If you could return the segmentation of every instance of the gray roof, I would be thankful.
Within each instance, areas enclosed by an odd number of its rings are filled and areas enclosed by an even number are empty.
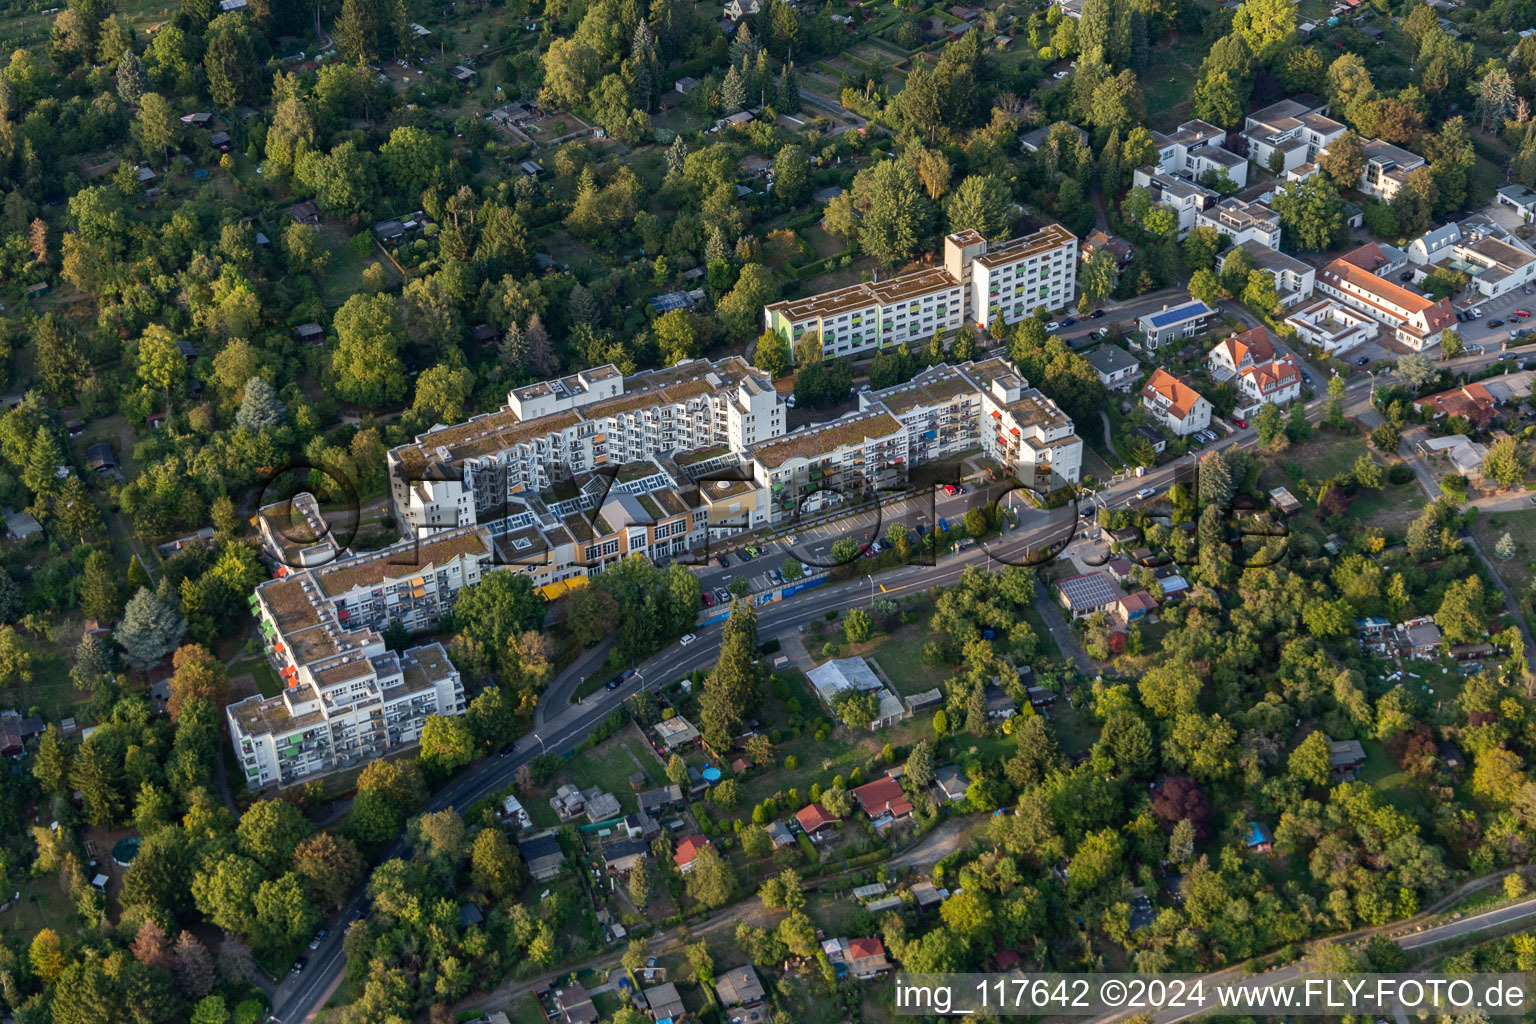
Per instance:
[[[824,701],[830,701],[835,694],[848,689],[856,689],[860,691],[871,691],[883,689],[883,685],[865,660],[859,656],[829,661],[806,674],[813,686]]]
[[[723,1003],[728,1006],[747,1004],[762,1000],[765,995],[765,990],[752,965],[749,964],[723,972],[716,982],[716,990]]]
[[[1109,375],[1130,368],[1139,367],[1139,361],[1125,350],[1117,346],[1108,344],[1097,347],[1086,354],[1086,360],[1101,374]]]
[[[554,856],[564,858],[563,850],[555,834],[551,832],[531,837],[518,843],[518,850],[523,859],[530,864],[545,857]]]
[[[1073,610],[1091,610],[1104,607],[1115,602],[1121,596],[1111,578],[1103,572],[1096,572],[1062,580],[1058,585],[1061,592],[1065,595]]]

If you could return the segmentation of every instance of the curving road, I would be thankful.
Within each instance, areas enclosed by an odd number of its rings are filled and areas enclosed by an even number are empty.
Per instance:
[[[669,682],[695,669],[714,664],[720,641],[720,624],[699,628],[696,641],[685,647],[674,644],[637,666],[637,673],[616,691],[602,690],[573,705],[564,703],[579,685],[581,675],[601,670],[603,650],[588,652],[552,682],[546,692],[548,708],[535,733],[521,737],[505,755],[481,759],[431,797],[425,811],[466,807],[509,783],[517,769],[542,753],[564,753],[576,747],[592,728],[634,692]],[[1038,552],[1070,539],[1076,531],[1076,519],[1068,508],[1051,515],[1035,512],[1021,527],[997,539],[939,559],[936,565],[911,565],[870,578],[828,584],[758,608],[760,634],[768,638],[831,610],[870,605],[877,594],[898,594],[952,584],[966,566],[1021,560],[1025,552]],[[338,985],[344,968],[342,940],[346,925],[363,912],[364,902],[361,887],[327,925],[330,933],[301,974],[283,979],[273,997],[274,1024],[298,1024],[311,1019]],[[1182,459],[1105,487],[1094,496],[1094,504],[1112,508],[1134,502],[1136,490],[1150,486],[1163,493],[1174,480],[1191,476],[1194,460]],[[1389,371],[1351,382],[1347,403],[1352,414],[1368,404],[1370,387],[1395,380]],[[1239,431],[1209,446],[1206,451],[1249,446],[1257,442],[1252,429]],[[1473,371],[1499,358],[1494,354],[1460,357],[1449,364],[1456,371]],[[1320,417],[1327,389],[1319,386],[1321,396],[1308,405],[1310,413]],[[405,843],[397,839],[384,853],[384,859],[404,855]]]

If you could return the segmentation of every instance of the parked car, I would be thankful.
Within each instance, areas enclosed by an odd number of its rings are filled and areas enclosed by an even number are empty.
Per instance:
[[[1481,319],[1484,315],[1483,310],[1479,307],[1475,307],[1469,310],[1470,315],[1475,319]]]
[[[291,970],[291,974],[296,976],[302,973],[308,962],[308,957],[301,956],[297,960]]]
[[[1077,322],[1075,317],[1069,317],[1061,322],[1063,327],[1068,327],[1073,326]]]
[[[1302,378],[1305,383],[1310,383],[1312,379],[1309,373],[1302,371]]]
[[[1496,328],[1500,327],[1504,324],[1504,320],[1495,318],[1488,321],[1487,326],[1490,328]]]
[[[1096,331],[1094,336],[1097,338],[1102,339],[1108,336],[1110,332],[1108,327],[1101,327]]]
[[[1067,78],[1071,72],[1063,70],[1054,73],[1053,78],[1058,81]]]
[[[722,553],[718,559],[720,567],[729,567],[731,563],[729,558],[726,554]]]
[[[1413,271],[1406,271],[1399,275],[1399,280],[1403,282],[1411,281],[1413,275]]]
[[[706,591],[701,594],[702,603],[706,607],[712,607],[716,603],[713,593]]]
[[[753,559],[752,549],[748,548],[741,549],[738,549],[737,554],[740,559],[745,562]]]
[[[697,638],[696,634],[689,633],[680,638],[679,644],[685,647],[693,643]]]
[[[721,604],[729,604],[731,597],[729,591],[722,587],[716,587],[714,593],[717,602]]]
[[[1240,429],[1246,429],[1248,426],[1248,422],[1242,418],[1234,418],[1233,423]]]
[[[1357,366],[1363,367],[1368,365],[1370,361],[1368,357],[1362,356],[1355,360]]]
[[[1062,325],[1058,322],[1052,321],[1047,324],[1046,328],[1048,332],[1060,329]]]
[[[1530,317],[1531,313],[1527,310],[1523,309],[1517,309],[1513,311],[1515,316],[1522,319]]]
[[[1105,315],[1105,311],[1101,308],[1092,310],[1089,314],[1089,318],[1096,319]]]
[[[760,555],[759,549],[755,546],[749,545],[744,549],[749,556],[754,558]]]
[[[1137,499],[1144,500],[1149,498],[1155,496],[1157,492],[1156,488],[1150,487],[1146,487],[1137,491],[1136,495]]]
[[[618,689],[622,685],[623,681],[622,677],[615,677],[605,684],[605,689],[609,691],[613,691]]]
[[[322,927],[315,935],[309,945],[309,950],[317,950],[328,935],[328,931]]]

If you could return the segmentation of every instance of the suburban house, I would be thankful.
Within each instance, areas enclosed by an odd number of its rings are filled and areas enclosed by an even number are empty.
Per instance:
[[[651,1020],[658,1022],[670,1021],[676,1024],[688,1015],[675,983],[666,983],[648,988],[643,991],[644,1002]]]
[[[1154,420],[1177,436],[1185,436],[1209,427],[1213,408],[1210,402],[1187,384],[1158,367],[1141,392],[1143,405]]]
[[[1020,136],[1019,143],[1025,151],[1032,153],[1037,152],[1043,146],[1047,144],[1052,134],[1057,130],[1059,126],[1063,126],[1076,136],[1079,143],[1085,147],[1090,146],[1090,138],[1088,134],[1083,128],[1065,121],[1059,121],[1049,125],[1035,129]]]
[[[840,951],[848,973],[857,980],[867,980],[878,977],[890,972],[893,968],[882,942],[877,936],[847,940],[830,940],[840,944]]]
[[[690,747],[700,739],[700,733],[687,719],[681,716],[676,717],[656,723],[653,727],[659,743],[659,753],[670,754]]]
[[[1312,296],[1315,287],[1316,271],[1311,265],[1287,255],[1268,245],[1252,240],[1246,240],[1221,254],[1217,260],[1218,270],[1224,270],[1228,260],[1234,252],[1241,250],[1247,254],[1254,269],[1270,274],[1275,283],[1281,306],[1286,309],[1297,304]]]
[[[878,700],[877,712],[869,725],[871,730],[887,727],[910,716],[911,712],[896,694],[886,687],[863,657],[850,657],[826,662],[807,673],[807,677],[825,706],[831,711],[839,694],[849,691],[875,694]]]
[[[1425,659],[1434,659],[1440,652],[1443,645],[1443,634],[1431,616],[1421,616],[1404,622],[1393,627],[1393,641],[1398,657]]]
[[[966,798],[969,780],[959,765],[949,765],[934,771],[934,783],[947,801],[954,802],[962,801]]]
[[[1282,173],[1294,170],[1307,163],[1315,162],[1320,153],[1347,130],[1344,125],[1328,117],[1329,107],[1327,102],[1311,95],[1299,95],[1273,104],[1247,115],[1242,135],[1248,141],[1248,157],[1262,167],[1270,167],[1273,154],[1278,151],[1282,154]]]
[[[1406,150],[1378,139],[1362,140],[1366,161],[1358,185],[1360,191],[1389,204],[1399,192],[1409,173],[1420,167],[1427,166],[1424,158]]]
[[[1166,174],[1181,176],[1196,182],[1207,172],[1224,173],[1239,187],[1247,184],[1247,160],[1223,148],[1226,131],[1211,124],[1197,119],[1182,123],[1172,135],[1152,131],[1153,139],[1159,150],[1158,170]]]
[[[1396,265],[1376,243],[1368,243],[1329,263],[1317,276],[1317,290],[1371,316],[1389,328],[1396,340],[1418,352],[1437,345],[1442,333],[1457,323],[1454,311],[1448,299],[1434,300],[1405,288],[1379,275]]]
[[[1244,370],[1270,362],[1275,359],[1276,353],[1266,328],[1260,326],[1241,333],[1233,333],[1221,341],[1207,353],[1206,361],[1208,370],[1216,380],[1221,381],[1234,377]]]
[[[704,849],[712,846],[709,840],[701,835],[693,835],[683,838],[677,845],[673,859],[682,874],[687,874],[692,871],[699,853]]]
[[[1079,243],[1080,257],[1085,264],[1098,250],[1108,252],[1115,260],[1118,267],[1123,270],[1134,260],[1134,249],[1127,241],[1095,228]]]
[[[1499,205],[1509,207],[1517,211],[1523,221],[1528,223],[1536,218],[1536,190],[1520,184],[1511,184],[1499,187],[1496,191],[1495,202]]]
[[[1106,572],[1093,572],[1064,579],[1057,583],[1058,597],[1063,607],[1068,610],[1074,619],[1100,611],[1108,611],[1125,595]]]
[[[1296,331],[1297,336],[1305,343],[1322,348],[1328,355],[1339,355],[1375,338],[1380,326],[1376,320],[1333,299],[1323,298],[1314,301],[1288,315],[1284,322]]]
[[[627,837],[609,843],[602,848],[602,855],[605,868],[609,873],[623,875],[629,873],[648,856],[649,845],[644,839]]]
[[[1120,598],[1114,608],[1114,617],[1124,624],[1128,625],[1142,620],[1158,609],[1157,601],[1148,591],[1139,590]]]
[[[521,857],[527,865],[532,879],[541,882],[550,880],[558,875],[566,858],[554,831],[550,830],[520,841],[517,845]]]
[[[836,825],[839,819],[829,813],[820,802],[808,804],[796,813],[796,818],[800,826],[806,835],[813,836],[824,828],[830,828]]]
[[[1104,344],[1086,353],[1085,357],[1098,376],[1101,383],[1111,391],[1127,391],[1141,374],[1140,362],[1130,353],[1116,345]]]
[[[43,733],[45,727],[41,719],[35,716],[24,716],[12,709],[0,711],[0,756],[15,757],[24,753],[27,741]]]
[[[1198,299],[1175,306],[1164,306],[1161,310],[1141,316],[1137,321],[1147,349],[1154,350],[1170,340],[1192,337],[1204,331],[1208,320],[1216,312]]]
[[[896,779],[887,776],[853,789],[852,794],[862,810],[874,823],[877,829],[887,827],[896,820],[907,816],[912,812],[912,806],[900,784]]]
[[[1414,404],[1434,421],[1451,416],[1462,416],[1477,430],[1486,430],[1498,414],[1498,402],[1487,386],[1481,382],[1474,382],[1417,399]]]
[[[764,1001],[766,992],[752,965],[748,964],[743,966],[732,968],[722,973],[715,982],[716,993],[723,1005],[728,1008],[748,1008],[760,1006]]]
[[[1231,240],[1235,246],[1251,241],[1270,248],[1278,248],[1281,238],[1280,216],[1263,202],[1248,202],[1236,197],[1229,197],[1198,211],[1195,218],[1196,226],[1209,227]]]
[[[1348,781],[1352,780],[1355,773],[1364,765],[1366,758],[1364,749],[1359,740],[1351,739],[1349,740],[1330,740],[1330,762],[1334,775]]]
[[[668,785],[639,793],[637,797],[639,810],[644,813],[654,815],[662,811],[674,811],[682,809],[684,802],[681,787],[675,784]]]
[[[1220,202],[1220,194],[1193,181],[1148,166],[1135,169],[1133,173],[1133,186],[1147,189],[1154,205],[1163,206],[1173,211],[1178,219],[1178,237],[1185,237],[1196,225],[1196,217],[1202,211]]]
[[[1486,299],[1493,299],[1516,292],[1536,281],[1536,250],[1486,216],[1478,215],[1431,231],[1410,243],[1407,249],[1409,260],[1426,273],[1444,270],[1468,275],[1471,280],[1466,287]]]
[[[1219,381],[1233,380],[1240,397],[1235,407],[1235,415],[1240,418],[1250,418],[1265,404],[1283,405],[1300,396],[1302,380],[1299,367],[1289,354],[1277,358],[1265,327],[1258,327],[1239,335],[1233,335],[1219,343],[1207,356],[1207,364],[1214,378]]]
[[[555,1005],[563,1024],[596,1024],[600,1016],[589,994],[580,983],[572,982],[555,992]]]

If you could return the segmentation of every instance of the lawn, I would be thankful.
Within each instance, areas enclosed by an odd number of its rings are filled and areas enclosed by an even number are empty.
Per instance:
[[[1479,516],[1472,528],[1472,534],[1504,582],[1518,596],[1525,595],[1532,582],[1532,559],[1536,552],[1533,548],[1536,537],[1536,508],[1505,512],[1494,512]],[[1492,555],[1499,540],[1507,531],[1516,543],[1517,555],[1508,561],[1502,561]]]
[[[924,664],[921,654],[924,646],[939,637],[927,624],[928,615],[925,610],[917,623],[900,627],[894,634],[877,636],[872,644],[860,646],[869,648],[873,659],[902,696],[909,696],[924,692],[940,685],[953,674],[953,670],[946,667],[935,667]]]
[[[1352,502],[1351,517],[1356,520],[1380,528],[1385,534],[1402,536],[1407,528],[1420,513],[1425,503],[1424,493],[1415,478],[1402,485],[1386,485],[1380,490],[1363,492]]]
[[[1150,127],[1168,129],[1187,119],[1197,71],[1204,56],[1202,40],[1198,35],[1186,39],[1178,38],[1170,46],[1160,46],[1153,50],[1151,63],[1143,79],[1145,106]]]
[[[262,697],[277,697],[282,691],[283,687],[271,666],[266,659],[258,656],[235,662],[229,669],[229,674],[232,678],[249,673],[254,679]]]
[[[629,776],[639,770],[647,776],[646,788],[651,788],[664,782],[664,775],[656,758],[634,726],[630,725],[611,738],[567,761],[560,780],[569,782],[584,790],[595,786],[615,796],[626,814],[637,810],[637,798],[629,783]]]
[[[1400,769],[1379,741],[1372,739],[1361,740],[1366,754],[1366,762],[1360,773],[1361,780],[1371,785],[1395,806],[1402,810],[1427,812],[1430,808],[1419,788],[1414,785],[1409,774]]]
[[[1323,430],[1315,433],[1305,444],[1291,447],[1280,453],[1270,465],[1280,464],[1291,481],[1304,477],[1310,480],[1319,481],[1350,473],[1357,458],[1367,450],[1362,435],[1350,432],[1341,433]]]

